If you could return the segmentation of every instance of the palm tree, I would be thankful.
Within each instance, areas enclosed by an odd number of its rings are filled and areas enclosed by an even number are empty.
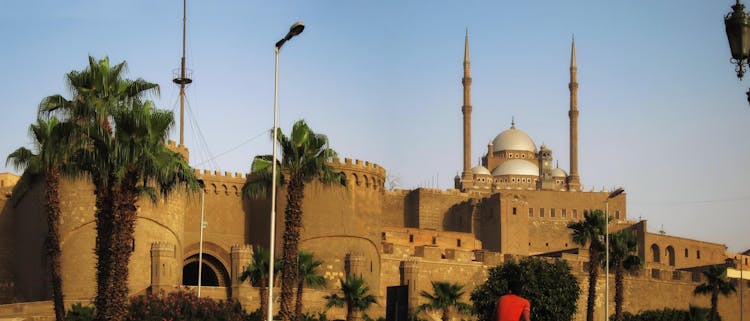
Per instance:
[[[325,278],[321,275],[317,269],[323,262],[319,260],[314,260],[314,254],[303,251],[300,251],[298,257],[298,264],[299,268],[298,275],[298,280],[296,296],[295,315],[295,320],[301,320],[302,316],[302,302],[304,285],[316,288],[321,287],[325,285]]]
[[[303,212],[302,205],[305,184],[317,178],[325,185],[338,184],[346,186],[345,174],[335,171],[325,163],[336,157],[336,152],[329,147],[328,138],[324,135],[315,133],[302,119],[293,125],[291,136],[287,137],[278,129],[278,143],[281,148],[281,170],[288,178],[283,178],[281,174],[275,179],[287,185],[287,201],[284,215],[285,229],[283,235],[283,250],[282,259],[285,263],[282,268],[282,276],[280,314],[283,321],[294,320],[295,316],[292,306],[294,290],[298,283],[298,268],[297,259]],[[255,157],[250,172],[258,178],[243,185],[243,193],[251,198],[264,198],[270,186],[272,157],[268,155]]]
[[[96,320],[122,320],[127,312],[127,263],[132,250],[131,246],[138,194],[145,191],[155,199],[156,192],[146,182],[155,183],[162,195],[166,195],[178,183],[186,181],[191,188],[197,187],[192,171],[179,155],[166,149],[164,145],[166,134],[172,126],[171,113],[155,111],[151,103],[142,103],[142,98],[151,93],[158,93],[158,85],[149,83],[141,79],[131,80],[122,78],[125,62],[110,67],[108,58],[97,60],[89,56],[89,66],[83,71],[73,71],[67,74],[67,82],[73,96],[69,101],[61,95],[48,96],[40,105],[40,115],[60,114],[64,116],[67,122],[75,126],[77,134],[72,136],[82,147],[75,150],[73,156],[78,170],[90,177],[94,186],[96,199],[95,204],[97,273]]]
[[[30,186],[44,178],[45,189],[45,209],[47,216],[47,233],[45,244],[52,284],[53,299],[56,321],[63,321],[65,317],[64,297],[62,291],[60,233],[60,205],[59,190],[60,176],[63,171],[68,155],[68,146],[67,137],[69,133],[68,126],[61,125],[55,117],[51,117],[49,120],[37,119],[37,123],[30,125],[30,133],[33,139],[33,143],[36,153],[23,147],[17,149],[7,157],[6,164],[11,163],[16,170],[25,169],[17,186],[22,195]],[[14,197],[22,196],[14,193]]]
[[[247,266],[246,267],[240,278],[241,281],[249,280],[252,285],[258,287],[259,291],[261,316],[265,317],[267,312],[267,299],[266,290],[271,282],[269,282],[269,273],[270,256],[269,252],[266,248],[259,246],[255,246],[253,250],[252,263]],[[280,260],[275,259],[274,272],[278,272],[280,269]]]
[[[328,295],[324,297],[327,301],[326,307],[329,308],[334,306],[339,307],[347,306],[347,310],[346,321],[353,321],[359,318],[358,312],[366,311],[372,304],[377,303],[374,295],[368,293],[370,290],[362,277],[348,276],[346,280],[340,279],[341,290],[343,294],[343,298],[336,294]]]
[[[415,312],[418,313],[422,311],[438,311],[442,312],[441,321],[450,321],[450,312],[451,308],[455,308],[459,313],[468,314],[471,310],[471,306],[465,303],[459,301],[464,292],[462,291],[463,286],[456,283],[442,282],[432,282],[434,296],[422,290],[419,295],[428,300],[428,302],[418,306]]]
[[[727,270],[726,266],[718,265],[713,265],[701,273],[706,277],[706,282],[697,286],[694,290],[694,295],[711,295],[711,310],[709,316],[709,321],[717,321],[718,314],[717,307],[719,294],[726,296],[733,292],[736,292],[736,288],[727,278]]]
[[[622,308],[624,301],[624,277],[625,273],[633,273],[642,267],[642,263],[639,256],[635,255],[637,248],[637,240],[630,230],[622,230],[618,232],[610,235],[609,248],[609,259],[610,269],[614,269],[615,273],[615,321],[622,321]]]
[[[568,224],[568,228],[573,230],[572,238],[575,243],[585,247],[588,243],[589,249],[589,262],[588,269],[589,279],[586,321],[593,321],[594,315],[594,307],[596,296],[596,284],[599,272],[599,267],[601,259],[600,255],[604,248],[603,240],[607,219],[601,210],[584,211],[584,218],[582,221],[572,222]]]
[[[127,312],[128,286],[128,266],[132,251],[139,198],[143,194],[149,196],[150,200],[155,203],[158,195],[165,198],[177,187],[183,184],[191,190],[196,191],[198,184],[193,171],[181,155],[168,149],[166,145],[167,137],[174,123],[173,112],[156,109],[150,101],[142,102],[134,101],[129,108],[117,108],[112,116],[115,125],[113,151],[110,161],[116,170],[113,191],[114,239],[112,287],[114,291],[115,300],[122,303],[123,318]]]

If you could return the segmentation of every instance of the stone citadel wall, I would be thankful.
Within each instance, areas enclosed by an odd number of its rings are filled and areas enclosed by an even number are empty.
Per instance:
[[[322,271],[327,281],[327,289],[309,292],[305,300],[317,308],[323,296],[338,288],[338,279],[350,274],[362,275],[384,305],[387,286],[409,284],[413,289],[412,307],[422,302],[417,293],[431,290],[430,282],[444,280],[463,283],[467,294],[485,279],[487,269],[502,262],[505,254],[529,255],[576,249],[566,224],[582,218],[583,210],[601,208],[608,193],[506,190],[493,194],[467,193],[427,189],[384,191],[385,170],[378,165],[362,161],[345,159],[330,164],[347,175],[347,186],[324,186],[315,181],[306,186],[301,248],[312,252],[324,262]],[[132,261],[130,287],[133,294],[143,293],[148,289],[170,289],[183,282],[183,267],[195,260],[200,236],[201,196],[205,203],[204,261],[221,278],[219,286],[204,288],[206,294],[217,298],[237,297],[250,308],[257,304],[257,291],[236,279],[248,262],[252,251],[247,244],[268,245],[269,200],[243,200],[240,189],[249,177],[244,174],[197,170],[196,175],[205,182],[205,193],[186,194],[183,190],[153,205],[148,201],[141,201]],[[643,244],[638,253],[647,261],[647,269],[634,279],[625,300],[632,300],[632,312],[651,307],[685,308],[688,301],[705,304],[708,298],[692,297],[692,290],[697,284],[690,272],[675,270],[684,267],[721,263],[728,257],[722,245],[647,232],[645,221],[635,223],[627,221],[625,199],[624,195],[609,202],[610,214],[619,216],[612,229],[629,228],[635,230]],[[10,233],[0,233],[0,257],[13,257],[0,263],[0,302],[45,300],[49,298],[42,245],[46,230],[40,190],[37,186],[14,208],[7,199],[0,200],[0,231]],[[93,190],[87,182],[65,182],[61,185],[63,198],[63,269],[65,292],[69,299],[89,299],[94,295],[93,216]],[[561,254],[573,265],[576,276],[585,285],[584,262],[587,256],[584,250],[577,254]],[[277,229],[277,250],[279,254],[286,192],[282,185],[278,196]],[[666,248],[671,247],[676,251],[676,263],[670,266]],[[729,301],[722,313],[728,321],[734,315]],[[662,250],[657,263],[650,248],[654,243]],[[369,315],[376,316],[384,310],[379,307]],[[584,294],[578,305],[585,311]],[[687,248],[689,257],[680,257]],[[583,320],[581,311],[576,318]]]

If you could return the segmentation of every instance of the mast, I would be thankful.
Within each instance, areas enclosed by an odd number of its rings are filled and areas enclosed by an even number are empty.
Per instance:
[[[183,21],[182,44],[182,54],[179,75],[178,73],[172,81],[180,86],[180,130],[179,146],[184,147],[184,110],[185,90],[186,86],[193,82],[186,68],[186,0],[183,0]]]

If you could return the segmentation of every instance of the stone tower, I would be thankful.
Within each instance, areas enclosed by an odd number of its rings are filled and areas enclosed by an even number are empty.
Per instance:
[[[570,173],[567,179],[568,189],[570,191],[580,191],[581,186],[580,179],[578,172],[578,117],[579,113],[577,103],[577,92],[578,88],[575,43],[573,37],[571,51],[570,76],[569,91],[570,89],[570,108],[569,112],[570,126]]]
[[[471,101],[471,89],[472,79],[470,75],[470,62],[468,36],[468,28],[465,35],[464,61],[463,63],[464,75],[462,79],[463,91],[463,104],[462,108],[463,118],[463,164],[462,181],[466,182],[472,178],[470,167],[471,169],[471,114],[472,110]]]

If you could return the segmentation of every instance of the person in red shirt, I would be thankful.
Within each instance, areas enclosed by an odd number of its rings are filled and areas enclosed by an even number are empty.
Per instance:
[[[530,321],[530,302],[522,297],[522,285],[520,281],[514,280],[509,282],[508,288],[509,289],[507,294],[500,297],[497,302],[495,310],[495,321]]]

